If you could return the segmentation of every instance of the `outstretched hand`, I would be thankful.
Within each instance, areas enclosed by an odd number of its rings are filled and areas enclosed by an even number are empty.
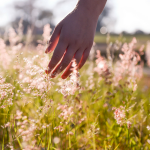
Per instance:
[[[64,79],[67,78],[72,71],[72,59],[76,59],[76,62],[79,70],[82,66],[83,66],[87,59],[89,55],[91,47],[92,47],[94,36],[97,22],[97,18],[94,18],[92,15],[85,11],[78,9],[76,9],[63,19],[56,27],[50,39],[48,48],[46,49],[45,53],[49,53],[53,51],[54,51],[53,55],[50,61],[48,66],[48,70],[45,72],[48,74],[50,73],[51,78],[53,78],[58,74],[62,72],[65,68],[65,70],[61,77]]]

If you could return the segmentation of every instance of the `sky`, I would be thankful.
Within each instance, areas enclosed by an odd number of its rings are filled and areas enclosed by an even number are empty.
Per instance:
[[[110,32],[115,32],[120,33],[118,32],[126,31],[130,33],[132,33],[139,29],[144,31],[145,32],[150,33],[150,6],[150,0],[107,0],[107,5],[108,5],[112,8],[110,17],[110,21],[108,20],[107,24],[109,33]],[[59,5],[56,5],[58,2],[63,0],[38,0],[36,4],[36,6],[55,11],[54,12],[54,23],[56,24],[61,20],[74,8],[76,3],[77,3],[77,0],[68,0],[67,2],[63,2]],[[0,22],[0,26],[5,26],[9,21],[14,19],[15,17],[15,11],[12,7],[13,2],[15,1],[19,2],[19,0],[5,0],[0,0],[0,16],[1,20]],[[111,20],[115,20],[112,23]],[[24,1],[22,0],[20,0],[20,1]]]
[[[150,33],[150,0],[113,0],[114,2],[114,6],[113,15],[116,16],[117,20],[115,28],[115,31],[119,31],[124,30],[126,29],[129,32],[136,31],[134,30],[140,29],[146,32]]]

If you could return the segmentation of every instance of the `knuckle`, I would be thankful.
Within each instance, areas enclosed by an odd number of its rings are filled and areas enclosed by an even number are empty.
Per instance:
[[[60,39],[60,43],[68,43],[68,39],[65,37],[61,37]]]
[[[73,54],[69,52],[66,56],[65,60],[67,61],[68,60],[72,59],[73,55]]]
[[[73,39],[72,42],[73,45],[76,46],[81,46],[82,44],[81,40],[77,39]]]
[[[60,38],[60,42],[67,43],[68,43],[69,39],[67,35],[61,35]]]
[[[80,44],[80,41],[78,39],[74,39],[76,40],[73,40],[73,43],[76,45]]]

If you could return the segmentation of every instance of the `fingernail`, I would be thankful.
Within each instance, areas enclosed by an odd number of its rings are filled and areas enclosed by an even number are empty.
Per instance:
[[[48,74],[52,71],[49,67],[46,71],[45,69],[45,73]]]
[[[67,77],[65,76],[61,76],[62,79],[65,79]]]
[[[45,53],[48,53],[49,45],[46,49]]]
[[[50,74],[50,77],[53,78],[55,77],[61,72],[60,69],[56,71],[55,71]]]
[[[52,73],[50,74],[50,78],[53,78],[57,76],[57,72]]]
[[[45,70],[45,73],[48,74],[48,70]]]
[[[48,53],[52,42],[49,42],[47,47],[45,53]]]

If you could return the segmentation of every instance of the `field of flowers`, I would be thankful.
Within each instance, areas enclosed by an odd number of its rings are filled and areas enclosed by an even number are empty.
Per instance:
[[[51,56],[44,53],[47,41],[49,39],[51,30],[49,25],[44,26],[43,40],[38,41],[39,45],[33,48],[30,44],[32,32],[29,30],[25,43],[21,43],[23,35],[21,22],[16,32],[13,28],[10,28],[8,35],[10,45],[6,46],[4,39],[0,38],[0,127],[0,149],[5,150],[9,149],[14,150],[89,150],[150,150],[150,120],[149,116],[150,112],[150,87],[143,84],[143,67],[144,65],[140,56],[144,54],[142,46],[139,52],[134,51],[134,46],[137,42],[135,38],[129,43],[121,44],[121,52],[118,60],[110,49],[110,45],[108,40],[107,58],[102,56],[99,50],[95,51],[93,47],[89,59],[79,73],[76,65],[76,61],[73,59],[72,68],[72,73],[68,79],[62,80],[59,76],[53,79],[46,75],[45,71]],[[115,46],[117,51],[117,46],[118,41]]]

